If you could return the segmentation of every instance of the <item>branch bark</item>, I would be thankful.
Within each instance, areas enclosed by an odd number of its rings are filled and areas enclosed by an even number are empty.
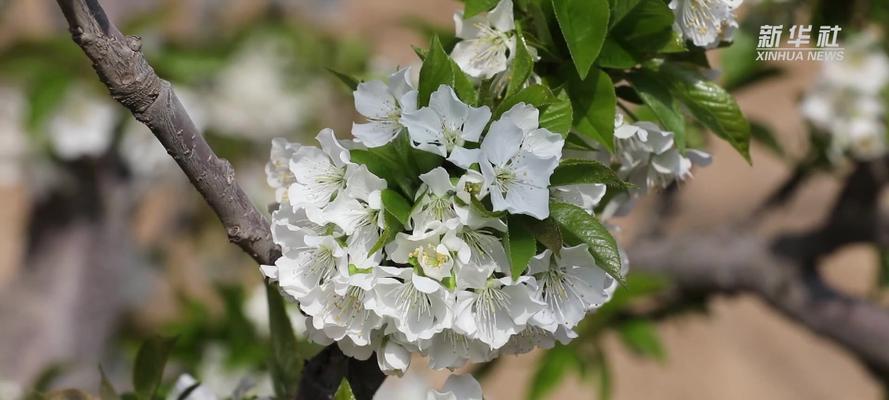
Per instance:
[[[889,377],[889,311],[863,299],[854,298],[840,293],[824,284],[817,274],[794,260],[777,255],[772,249],[771,243],[751,232],[733,228],[725,228],[717,231],[675,236],[665,239],[645,239],[634,244],[629,252],[634,272],[646,272],[663,275],[671,280],[680,291],[701,294],[718,294],[749,293],[759,296],[784,315],[819,335],[829,339],[846,349],[862,361],[879,377]]]
[[[237,245],[260,264],[273,263],[278,251],[272,240],[268,222],[252,204],[242,189],[236,184],[234,170],[228,161],[217,157],[194,124],[168,82],[158,77],[141,52],[141,40],[137,37],[124,35],[109,20],[97,0],[57,0],[68,22],[71,35],[90,60],[101,81],[107,86],[112,97],[133,113],[136,119],[148,126],[223,223],[231,242]]]
[[[110,21],[97,0],[56,0],[66,18],[74,42],[79,45],[89,59],[103,84],[108,88],[112,97],[133,113],[136,119],[148,126],[216,214],[228,233],[229,239],[260,264],[272,264],[281,252],[272,240],[268,222],[250,201],[236,182],[234,169],[228,161],[217,156],[197,129],[174,92],[170,83],[158,77],[141,52],[141,41],[138,37],[126,36]],[[359,400],[369,400],[382,382],[383,376],[373,359],[362,361],[346,358],[333,344],[318,356],[339,359],[340,363],[326,363],[324,357],[310,360],[302,382],[340,382],[343,376],[350,377]],[[297,397],[301,399],[315,399],[332,398],[337,386],[303,384]],[[311,389],[310,395],[302,392]]]

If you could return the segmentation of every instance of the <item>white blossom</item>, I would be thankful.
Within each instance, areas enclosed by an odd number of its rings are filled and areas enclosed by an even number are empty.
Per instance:
[[[419,176],[424,185],[420,188],[414,209],[410,216],[414,232],[425,232],[432,226],[436,226],[458,217],[454,201],[456,194],[456,187],[452,182],[448,173],[443,167],[439,167]]]
[[[47,132],[55,153],[64,160],[73,160],[85,157],[96,157],[107,151],[111,143],[114,128],[118,114],[115,106],[108,101],[92,94],[84,88],[77,87],[69,90],[59,109],[54,113],[47,124]]]
[[[559,162],[559,157],[564,141],[559,135],[542,128],[537,128],[537,122],[529,123],[532,118],[536,120],[537,110],[522,103],[513,107],[512,112],[492,124],[481,146],[480,166],[489,188],[494,211],[506,211],[513,213],[530,215],[538,219],[545,219],[549,214],[549,179]]]
[[[353,165],[348,167],[345,178],[347,183],[346,188],[322,211],[323,219],[338,226],[347,235],[354,235],[358,230],[365,234],[371,234],[382,227],[383,220],[380,211],[382,207],[381,193],[386,187],[386,182],[368,171],[366,166],[360,165]],[[365,231],[361,228],[371,228]]]
[[[311,146],[303,146],[296,151],[290,162],[290,169],[294,176],[295,182],[289,186],[288,196],[293,206],[298,207],[310,206],[319,208],[327,205],[335,194],[345,188],[346,182],[347,165],[351,163],[348,150],[337,141],[332,130],[324,129],[316,137],[322,148]]]
[[[440,391],[431,390],[427,396],[427,400],[482,400],[483,396],[482,389],[480,385],[472,376],[468,375],[453,375],[449,376],[444,385]]]
[[[509,271],[509,266],[504,245],[494,232],[506,230],[501,221],[478,216],[472,219],[469,223],[460,225],[446,234],[446,241],[455,254],[455,286],[460,289],[485,287],[490,276],[495,272],[505,273]]]
[[[424,107],[416,111],[404,113],[401,122],[408,130],[412,145],[418,149],[434,153],[446,158],[456,165],[467,168],[475,161],[477,152],[466,148],[469,142],[478,142],[483,131],[492,116],[490,110],[486,105],[479,108],[472,107],[462,102],[450,86],[442,85],[431,95],[428,107]]]
[[[690,40],[698,47],[713,48],[719,45],[720,41],[731,40],[734,31],[739,27],[735,17],[734,12],[744,0],[672,0],[669,5],[675,15],[674,30],[682,35],[685,39]]]
[[[489,12],[480,14],[467,19],[463,18],[463,11],[459,11],[454,15],[454,19],[458,38],[463,39],[456,44],[452,52],[451,56],[459,67],[467,74],[473,77],[487,79],[507,70],[509,62],[515,51],[516,42],[512,0],[501,0],[495,8]]]
[[[377,360],[380,371],[388,375],[393,375],[402,376],[406,371],[410,365],[411,359],[411,352],[402,345],[394,340],[391,339],[386,341],[384,345],[377,351]]]
[[[424,399],[430,389],[425,377],[421,372],[416,369],[412,369],[402,376],[390,376],[386,378],[374,395],[373,400],[411,400]]]
[[[846,58],[841,62],[830,62],[825,64],[816,84],[808,90],[800,106],[801,112],[810,123],[822,133],[830,135],[830,146],[827,154],[835,162],[842,161],[847,154],[858,160],[872,160],[889,153],[889,145],[885,120],[885,104],[881,93],[889,83],[889,57],[879,49],[875,38],[871,35],[863,35],[853,38],[846,47]]]
[[[525,354],[535,349],[550,349],[554,347],[556,342],[566,345],[579,336],[573,330],[562,325],[558,326],[553,333],[537,326],[529,325],[520,333],[511,337],[507,344],[498,350],[499,355],[518,355]]]
[[[296,152],[303,146],[297,143],[292,143],[283,138],[273,138],[270,153],[270,159],[265,168],[268,185],[275,190],[276,199],[279,203],[285,201],[289,201],[287,195],[288,189],[291,184],[296,183],[295,177],[290,167],[291,161],[295,161]]]
[[[495,354],[488,345],[477,339],[459,333],[452,329],[446,329],[427,340],[420,341],[420,347],[429,358],[428,367],[435,369],[447,369],[452,370],[463,367],[467,362],[476,363],[490,361]]]
[[[528,284],[534,278],[522,277],[516,283],[509,278],[503,278],[490,281],[486,287],[470,291],[461,291],[457,292],[454,327],[457,332],[479,340],[494,349],[498,349],[507,343],[510,337],[522,331],[531,317],[542,309],[545,304],[536,298]]]
[[[453,322],[453,295],[436,280],[419,275],[409,268],[381,267],[377,270],[382,274],[378,277],[373,290],[376,300],[372,307],[374,311],[382,316],[391,318],[394,323],[394,327],[410,342],[416,342],[423,339],[430,339],[434,335],[451,326]]]
[[[300,298],[301,309],[308,315],[312,317],[312,324],[314,328],[323,331],[326,336],[338,342],[347,337],[356,346],[366,346],[371,344],[372,332],[381,326],[383,321],[377,314],[369,310],[366,306],[374,297],[371,291],[374,285],[374,277],[372,273],[358,272],[349,276],[339,274],[312,289],[307,295]]]
[[[435,225],[425,232],[414,232],[410,235],[402,232],[397,234],[395,240],[386,247],[386,251],[392,261],[401,264],[412,264],[421,269],[426,276],[440,281],[446,278],[450,278],[455,262],[453,252],[459,244],[446,234],[456,228],[458,223],[455,219],[442,224]]]
[[[574,327],[580,322],[589,310],[600,307],[608,298],[606,289],[611,286],[613,280],[596,263],[586,244],[572,247],[562,248],[559,255],[555,255],[548,249],[533,258],[529,264],[528,273],[536,279],[536,297],[547,305],[535,318],[535,324],[549,332],[555,332],[559,326]]]
[[[659,187],[663,188],[677,180],[681,181],[691,177],[691,169],[694,164],[705,166],[711,162],[710,155],[702,151],[691,149],[687,149],[684,156],[675,145],[673,133],[661,130],[658,126],[650,122],[643,121],[632,124],[623,124],[619,117],[615,134],[618,160],[620,164],[619,174],[622,178],[627,179],[637,187],[637,192],[641,193],[651,188]]]
[[[332,236],[317,236],[303,235],[303,246],[286,250],[283,256],[277,259],[274,266],[263,266],[263,271],[266,276],[276,280],[283,291],[297,299],[301,299],[320,284],[327,281],[336,276],[339,271],[345,271],[347,266],[346,250]]]
[[[278,135],[295,133],[311,117],[313,106],[324,92],[304,83],[293,81],[292,76],[298,76],[289,71],[291,61],[286,55],[295,52],[285,39],[264,37],[249,39],[236,54],[231,62],[213,78],[213,86],[206,97],[207,101],[208,127],[217,133],[257,140],[264,140]]]
[[[358,142],[368,147],[380,147],[392,141],[402,130],[403,126],[400,120],[403,113],[415,111],[417,106],[417,92],[409,82],[409,68],[404,68],[390,76],[387,83],[377,80],[366,82],[359,84],[354,94],[356,110],[369,121],[363,124],[353,123],[352,133]]]

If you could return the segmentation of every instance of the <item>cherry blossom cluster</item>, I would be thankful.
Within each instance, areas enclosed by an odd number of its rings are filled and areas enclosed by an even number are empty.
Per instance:
[[[619,176],[634,185],[628,192],[616,194],[607,204],[601,214],[603,218],[626,215],[633,209],[635,199],[653,190],[667,188],[671,183],[684,181],[692,177],[691,170],[693,166],[708,166],[712,161],[711,155],[703,151],[695,149],[687,149],[682,153],[676,145],[674,133],[662,129],[653,122],[643,121],[628,123],[624,121],[624,115],[618,110],[615,120],[615,140],[617,150],[614,155],[600,149],[591,157],[600,161],[617,165]],[[600,184],[597,191],[602,194],[594,200],[598,201],[605,195],[605,186]]]
[[[858,160],[870,160],[884,156],[889,152],[889,143],[887,143],[886,113],[883,95],[889,83],[889,56],[879,48],[879,40],[875,33],[856,36],[845,46],[846,52],[844,61],[825,63],[817,82],[806,94],[801,105],[801,113],[812,125],[830,138],[828,154],[834,162],[843,160],[847,154]]]
[[[297,301],[308,318],[310,337],[322,343],[336,342],[347,355],[366,359],[376,350],[381,369],[397,372],[406,370],[412,353],[425,354],[433,368],[457,368],[468,362],[483,362],[502,354],[524,353],[536,347],[551,347],[556,340],[566,342],[577,335],[572,330],[587,313],[608,301],[617,283],[598,266],[585,245],[564,248],[557,257],[547,250],[534,257],[523,275],[513,278],[502,239],[506,226],[503,214],[523,214],[542,220],[549,217],[550,177],[562,157],[563,137],[539,127],[539,110],[521,102],[495,120],[487,107],[472,107],[460,101],[452,88],[444,85],[432,94],[427,107],[416,107],[417,93],[408,82],[406,69],[391,76],[388,82],[372,81],[360,84],[355,93],[356,108],[368,121],[353,127],[354,142],[339,142],[331,130],[324,130],[316,137],[321,147],[303,146],[276,139],[267,171],[270,184],[276,189],[280,208],[273,214],[273,237],[284,253],[274,266],[262,267],[267,276],[278,281],[281,290]],[[389,183],[350,159],[350,149],[379,147],[391,143],[399,135],[407,135],[414,148],[441,156],[443,164],[421,175],[408,224],[390,242],[380,246],[386,226],[381,196]],[[591,211],[596,202],[577,202]],[[581,193],[589,197],[601,197],[595,193]]]
[[[671,134],[646,121],[626,125],[620,112],[615,123],[615,152],[607,153],[594,143],[567,147],[565,136],[541,127],[541,109],[522,101],[501,110],[467,104],[452,86],[442,84],[422,99],[406,68],[386,79],[359,83],[354,92],[355,107],[364,120],[352,125],[352,140],[339,140],[329,128],[316,135],[318,146],[307,146],[275,139],[266,173],[279,205],[272,217],[272,236],[283,252],[274,265],[263,266],[261,271],[295,301],[306,316],[307,337],[321,344],[336,343],[346,355],[364,360],[376,353],[380,369],[397,375],[407,370],[413,354],[426,355],[432,368],[453,370],[468,363],[483,362],[505,354],[519,354],[573,340],[578,323],[589,313],[609,301],[629,263],[621,253],[618,272],[606,272],[587,244],[530,247],[534,254],[527,263],[516,268],[507,247],[512,217],[543,221],[550,219],[552,201],[571,205],[586,219],[606,218],[608,207],[628,210],[632,199],[650,189],[688,178],[693,164],[706,164],[710,159],[705,153],[679,150]],[[498,94],[497,81],[506,83],[517,40],[511,0],[503,0],[492,10],[464,20],[462,12],[454,15],[460,40],[449,56],[469,79],[492,81],[491,91]],[[634,185],[611,194],[605,205],[607,185],[582,181],[550,185],[559,164],[568,159],[592,161]],[[410,167],[413,152],[430,157],[437,163],[417,174],[415,185],[403,185],[393,171],[372,166],[363,155],[394,150],[395,169]],[[401,199],[402,210],[392,210],[392,195]]]

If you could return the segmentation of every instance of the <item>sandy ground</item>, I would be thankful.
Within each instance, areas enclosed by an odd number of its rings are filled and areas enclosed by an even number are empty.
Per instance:
[[[710,314],[688,316],[662,323],[658,327],[669,357],[664,364],[638,359],[611,338],[605,341],[614,367],[615,399],[826,399],[879,399],[883,392],[860,366],[842,350],[781,317],[757,299],[743,296],[734,298],[717,298],[710,302]],[[750,167],[721,141],[713,146],[715,165],[698,171],[694,180],[684,186],[678,229],[690,229],[743,218],[775,186],[788,175],[787,167],[760,148],[754,148],[754,166]],[[450,14],[459,4],[449,0],[343,0],[342,12],[325,12],[316,18],[332,30],[371,41],[375,51],[393,64],[405,65],[415,61],[409,44],[423,45],[421,39],[399,24],[405,16],[417,16],[447,26],[451,24]],[[771,125],[792,153],[799,154],[803,145],[802,123],[795,107],[797,95],[813,78],[819,67],[815,64],[791,64],[784,76],[770,83],[739,94],[738,99],[745,113]],[[837,179],[821,176],[809,183],[791,205],[772,216],[765,230],[804,229],[818,222],[838,187]],[[26,198],[13,188],[0,191],[0,284],[18,268]],[[835,255],[824,265],[824,272],[840,289],[859,294],[866,292],[875,274],[875,258],[866,248],[854,247]],[[534,368],[535,354],[505,360],[483,383],[490,400],[522,399]],[[595,388],[572,377],[552,398],[565,399],[595,398]],[[34,9],[47,8],[29,0],[23,0],[16,12],[35,14],[44,24],[53,19]],[[632,237],[632,221],[626,221],[624,239]],[[33,25],[18,23],[19,27],[29,32],[41,31]],[[441,381],[442,375],[435,375],[432,380]],[[2,30],[15,28],[3,23]]]

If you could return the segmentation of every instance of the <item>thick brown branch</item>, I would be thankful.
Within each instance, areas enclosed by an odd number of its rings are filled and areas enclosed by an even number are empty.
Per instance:
[[[174,92],[170,83],[158,77],[140,51],[141,45],[139,38],[125,36],[110,22],[97,0],[57,0],[68,22],[73,39],[90,59],[101,80],[108,88],[113,98],[130,110],[137,119],[148,126],[217,215],[227,231],[230,240],[261,264],[272,264],[280,252],[272,241],[268,222],[254,206],[236,182],[233,168],[229,162],[216,156],[190,118]],[[383,380],[383,375],[372,360],[362,362],[347,359],[334,344],[323,353],[341,358],[346,369],[325,361],[328,359],[313,359],[303,379],[304,387],[312,394],[300,393],[297,398],[331,398],[337,386],[304,384],[316,381],[339,383],[344,375],[350,377],[359,399],[370,399]]]
[[[149,127],[217,215],[227,231],[230,240],[239,246],[257,262],[265,264],[273,262],[277,251],[270,234],[269,225],[235,181],[234,171],[229,162],[216,156],[190,118],[174,92],[170,83],[158,77],[141,53],[140,38],[124,36],[109,20],[97,0],[57,0],[68,22],[73,39],[90,59],[101,80],[108,88],[112,96]]]
[[[680,235],[666,239],[642,240],[631,248],[633,270],[661,274],[670,279],[680,290],[712,294],[746,292],[758,295],[787,317],[796,321],[815,333],[832,340],[858,357],[879,376],[889,376],[889,311],[867,301],[846,296],[828,287],[814,274],[791,260],[775,255],[768,241],[751,232],[725,229],[721,231],[692,235]]]

